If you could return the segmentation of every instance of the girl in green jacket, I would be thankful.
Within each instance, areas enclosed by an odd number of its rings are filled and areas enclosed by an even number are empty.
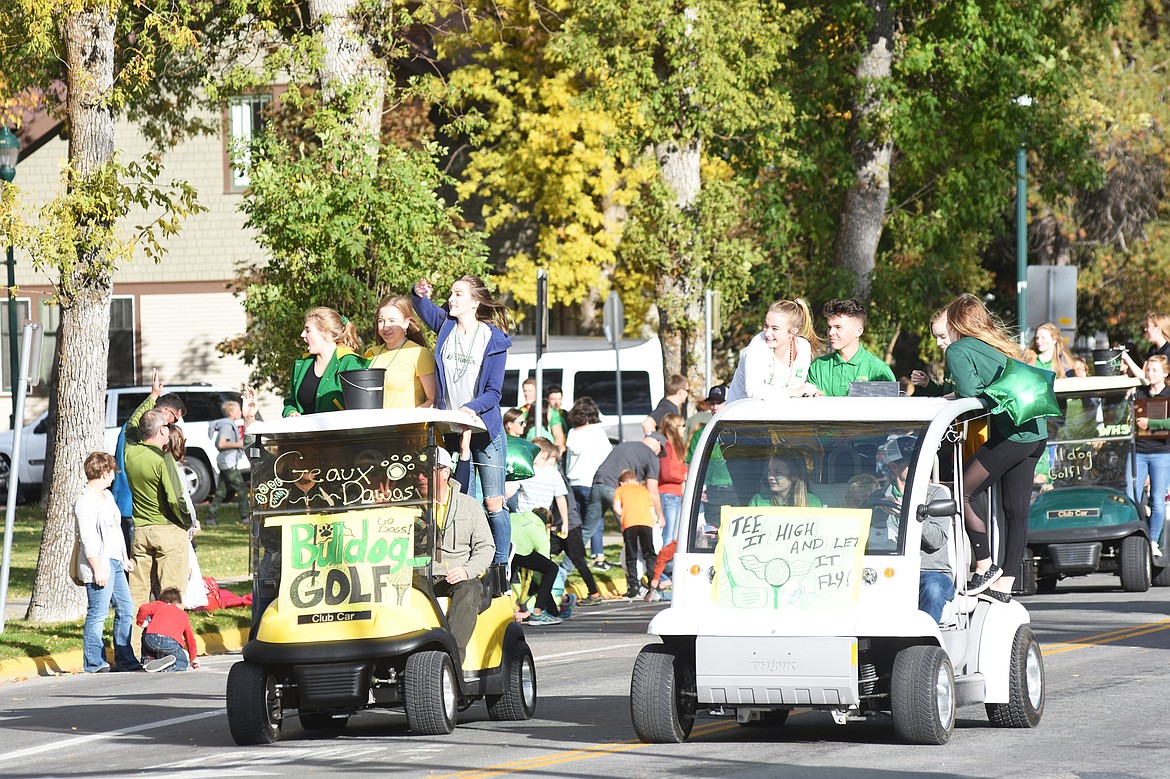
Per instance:
[[[342,390],[338,374],[343,371],[367,368],[367,362],[360,356],[361,346],[354,324],[329,307],[316,307],[307,312],[301,336],[308,348],[308,352],[294,363],[290,395],[286,398],[283,417],[344,409]]]
[[[1045,450],[1047,435],[1045,422],[1041,417],[1016,426],[1005,412],[991,417],[989,440],[975,452],[964,471],[963,508],[967,530],[976,559],[976,571],[967,589],[968,594],[987,593],[988,600],[1009,603],[1012,583],[1019,573],[1027,540],[1027,524],[1033,477],[1038,460]],[[965,294],[953,301],[947,309],[947,325],[950,331],[950,343],[945,352],[947,375],[954,381],[956,397],[977,398],[1003,373],[1010,359],[1019,359],[1021,352],[1004,327],[977,298]],[[1004,515],[1004,555],[1001,567],[993,563],[988,531],[987,491],[995,482],[999,483]]]

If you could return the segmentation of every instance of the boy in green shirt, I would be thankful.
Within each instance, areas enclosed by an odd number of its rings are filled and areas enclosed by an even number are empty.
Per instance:
[[[828,325],[828,338],[833,353],[812,361],[808,374],[808,382],[816,389],[812,394],[839,397],[848,396],[850,382],[881,381],[895,381],[892,371],[886,363],[866,350],[859,342],[866,323],[866,314],[863,305],[855,299],[830,300],[822,310]]]

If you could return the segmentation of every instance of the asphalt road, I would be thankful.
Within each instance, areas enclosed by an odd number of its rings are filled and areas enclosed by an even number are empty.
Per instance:
[[[1025,599],[1044,651],[1049,696],[1043,720],[1036,730],[1003,730],[990,727],[981,705],[960,709],[956,731],[946,747],[905,746],[896,741],[888,717],[837,727],[827,714],[796,713],[779,729],[743,728],[726,719],[700,716],[689,744],[647,746],[637,741],[630,725],[628,694],[631,668],[639,647],[651,641],[644,627],[659,605],[620,602],[583,611],[561,626],[526,629],[537,660],[539,696],[536,719],[520,723],[491,723],[481,701],[460,715],[460,726],[448,737],[412,737],[400,713],[364,712],[354,716],[342,737],[311,736],[290,719],[276,745],[240,749],[231,739],[223,709],[227,672],[239,655],[208,658],[202,669],[184,674],[110,674],[40,679],[0,686],[0,777],[48,777],[163,776],[181,779],[303,775],[426,777],[549,776],[841,777],[948,776],[979,777],[1164,777],[1170,774],[1170,750],[1165,701],[1170,685],[1170,587],[1133,595],[1118,591],[1115,578],[1100,575],[1063,585],[1058,594]]]

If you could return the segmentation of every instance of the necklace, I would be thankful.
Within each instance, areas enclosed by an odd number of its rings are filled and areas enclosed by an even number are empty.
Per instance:
[[[796,348],[795,341],[795,337],[790,338],[790,345],[788,367],[788,376],[783,386],[788,387],[791,383]],[[772,351],[771,371],[766,384],[770,386],[774,385],[777,366],[777,359],[774,351]]]
[[[454,328],[452,336],[452,351],[448,353],[448,357],[454,362],[454,373],[452,380],[457,383],[461,381],[466,375],[472,362],[471,354],[479,331],[480,324],[477,320],[475,328],[472,332],[465,351],[461,352],[459,330],[458,325]]]
[[[393,363],[396,359],[398,355],[408,339],[404,337],[402,341],[398,346],[394,348],[392,357],[390,359],[384,366],[385,368],[389,368]],[[384,352],[381,354],[385,354],[385,350]]]

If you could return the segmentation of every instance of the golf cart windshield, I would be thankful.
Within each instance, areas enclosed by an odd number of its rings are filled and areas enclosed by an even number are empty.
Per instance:
[[[429,488],[434,472],[433,450],[429,449],[426,430],[420,427],[360,438],[331,432],[265,439],[253,466],[254,518],[259,529],[253,559],[257,589],[263,601],[279,600],[283,607],[322,621],[321,614],[359,613],[373,605],[400,605],[416,571],[430,566],[434,540],[432,509]]]
[[[1037,469],[1037,474],[1054,487],[1089,486],[1106,487],[1126,492],[1126,467],[1133,443],[1132,404],[1125,389],[1059,395],[1062,416],[1048,418],[1049,446]]]
[[[905,510],[884,462],[889,442],[921,439],[926,422],[853,421],[837,423],[798,421],[721,421],[700,455],[693,459],[691,468],[699,467],[698,477],[706,500],[693,502],[689,552],[714,551],[723,516],[752,514],[754,509],[766,509],[765,515],[782,506],[786,515],[796,508],[829,521],[838,516],[844,521],[861,509],[870,513],[866,554],[901,554],[902,539],[897,527],[905,521]]]

